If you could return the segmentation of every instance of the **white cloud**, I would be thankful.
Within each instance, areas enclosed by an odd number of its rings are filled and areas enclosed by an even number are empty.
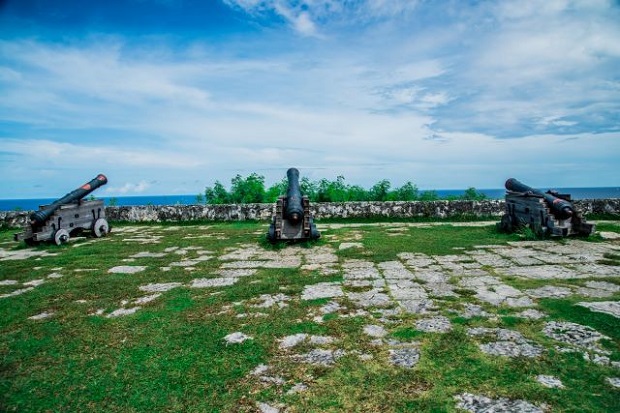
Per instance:
[[[310,15],[307,11],[302,11],[292,8],[285,3],[276,2],[273,7],[276,12],[290,22],[290,23],[297,32],[305,36],[317,36],[317,28]]]
[[[247,12],[252,12],[257,9],[264,7],[266,2],[263,0],[223,0],[224,3],[232,7],[238,7],[242,9]]]
[[[609,0],[530,0],[521,2],[498,2],[493,5],[497,17],[503,20],[514,20],[527,19],[539,17],[546,19],[553,18],[559,14],[566,12],[574,12],[582,13],[585,11],[606,12],[613,3]]]
[[[344,2],[339,0],[302,0],[293,2],[282,0],[224,0],[224,3],[234,8],[240,9],[254,17],[260,17],[269,12],[274,13],[284,19],[295,31],[304,36],[322,37],[322,27],[334,25],[339,26],[351,26],[357,23],[367,23],[373,21],[405,16],[411,13],[418,7],[419,1],[413,0],[352,0]]]
[[[368,0],[359,2],[358,9],[358,13],[363,16],[366,20],[370,20],[380,18],[388,18],[401,17],[404,15],[414,12],[419,6],[420,1],[414,0],[405,1],[397,0]]]
[[[537,122],[540,124],[545,126],[549,125],[560,126],[573,126],[577,124],[578,123],[573,121],[561,120],[565,117],[561,115],[553,115],[551,116],[547,116],[542,118]]]
[[[447,93],[442,91],[443,92],[425,94],[421,98],[421,102],[429,107],[434,107],[446,104],[451,100]]]
[[[318,35],[316,26],[312,16],[308,9],[315,11],[315,1],[301,1],[296,4],[291,2],[279,0],[224,0],[224,3],[234,8],[240,8],[245,12],[252,16],[259,16],[264,13],[270,12],[274,13],[282,18],[296,31],[300,34],[306,36],[316,36]],[[329,5],[331,1],[321,1],[322,5]]]
[[[151,148],[138,148],[129,146],[125,144],[107,145],[95,141],[84,144],[76,144],[38,139],[19,139],[3,138],[2,143],[2,152],[17,155],[28,160],[31,165],[36,168],[43,167],[63,167],[69,164],[75,167],[97,166],[101,168],[113,168],[131,166],[137,168],[147,167],[151,168],[155,167],[181,169],[199,166],[203,164],[198,155],[187,152],[175,152],[171,146],[162,150],[155,150]]]
[[[122,186],[118,187],[114,186],[108,187],[105,190],[106,193],[119,194],[123,195],[143,193],[152,186],[144,180],[137,183],[126,183]]]
[[[617,92],[611,84],[615,76],[613,67],[619,65],[620,26],[616,23],[620,18],[620,9],[608,2],[577,2],[573,1],[543,2],[519,2],[518,8],[509,2],[485,3],[468,15],[472,26],[478,28],[463,33],[463,48],[445,65],[452,68],[449,74],[453,88],[449,92],[451,113],[444,113],[438,124],[441,128],[478,130],[504,137],[520,137],[535,133],[578,133],[588,130],[617,130],[612,114],[620,110]],[[541,122],[541,119],[557,116],[558,112],[565,118],[561,123]]]
[[[147,64],[142,60],[122,55],[123,44],[118,41],[89,44],[85,47],[52,46],[30,41],[1,41],[0,46],[2,59],[16,64],[24,73],[17,72],[12,76],[19,79],[6,87],[9,92],[17,90],[10,104],[29,106],[33,103],[71,107],[75,98],[99,100],[104,103],[127,105],[140,105],[151,102],[164,101],[174,101],[181,105],[205,106],[209,104],[209,96],[206,91],[187,82],[198,75],[202,69],[200,61],[189,64],[172,64],[154,59]]]

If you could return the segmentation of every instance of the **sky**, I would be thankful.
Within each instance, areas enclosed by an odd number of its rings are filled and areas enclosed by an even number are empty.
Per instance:
[[[232,177],[257,173],[270,185],[285,178],[288,167],[298,167],[303,178],[335,180],[341,174],[348,183],[368,187],[387,178],[395,188],[410,180],[421,189],[500,188],[510,176],[539,188],[620,186],[620,2],[616,0],[523,0],[519,1],[399,0],[0,0],[0,199],[59,197],[104,172],[110,182],[95,194],[103,196],[197,194],[218,181],[229,187]]]

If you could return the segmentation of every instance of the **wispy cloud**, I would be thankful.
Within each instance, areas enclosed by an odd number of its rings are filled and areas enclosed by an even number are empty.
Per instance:
[[[151,184],[144,180],[136,183],[126,183],[121,186],[116,186],[106,187],[105,190],[106,193],[119,194],[126,195],[131,194],[135,194],[144,193],[147,189],[151,187]]]
[[[11,96],[11,107],[26,109],[34,104],[50,106],[59,105],[67,110],[76,109],[82,100],[125,106],[139,106],[159,101],[167,102],[174,101],[195,106],[205,105],[209,103],[208,93],[196,86],[189,84],[201,70],[201,65],[196,62],[192,64],[174,63],[153,59],[149,62],[131,57],[132,52],[123,55],[121,42],[103,40],[80,46],[50,45],[30,41],[0,42],[1,58],[4,63],[20,68],[21,72],[4,67],[4,71],[10,77],[3,86]]]
[[[179,169],[199,166],[203,163],[199,158],[188,152],[175,153],[169,148],[159,150],[134,148],[130,149],[125,144],[120,148],[115,145],[107,145],[103,142],[91,141],[84,144],[76,144],[37,139],[18,139],[4,138],[2,141],[3,151],[9,153],[28,158],[32,161],[46,163],[49,167],[53,166],[60,167],[70,162],[73,167],[97,164],[109,168],[121,167],[125,165],[130,165],[137,168],[147,167],[151,168],[158,167]]]
[[[223,0],[227,5],[242,10],[257,19],[273,13],[282,18],[294,31],[303,36],[323,37],[334,27],[351,27],[357,24],[363,24],[406,16],[413,12],[418,6],[419,1],[415,0],[402,1],[398,0],[350,0],[346,1],[332,0],[301,0],[292,2],[283,0]]]

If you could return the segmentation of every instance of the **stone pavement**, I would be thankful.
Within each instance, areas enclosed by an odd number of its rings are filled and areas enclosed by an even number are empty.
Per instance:
[[[553,241],[512,242],[507,245],[481,245],[454,255],[428,255],[413,251],[400,253],[394,260],[379,262],[338,257],[337,251],[349,249],[364,250],[363,236],[353,228],[342,240],[327,233],[328,244],[311,248],[291,246],[275,251],[264,249],[256,243],[244,243],[219,254],[201,247],[209,242],[196,239],[196,246],[183,248],[173,247],[162,250],[156,247],[173,227],[136,227],[122,227],[113,234],[124,242],[145,244],[145,251],[128,256],[107,272],[133,274],[148,270],[165,272],[177,266],[197,276],[189,282],[170,281],[142,285],[114,310],[106,314],[103,309],[94,309],[90,314],[97,317],[120,317],[140,311],[147,311],[149,302],[161,299],[167,291],[177,288],[220,290],[231,286],[243,279],[255,277],[260,269],[296,269],[329,277],[341,275],[341,281],[324,281],[309,283],[297,297],[284,294],[260,295],[250,300],[235,302],[236,306],[243,305],[248,311],[236,317],[266,317],[264,311],[285,308],[291,303],[321,299],[328,300],[322,307],[311,306],[306,319],[323,324],[326,315],[342,318],[360,316],[369,319],[363,331],[369,345],[385,349],[385,361],[399,368],[413,369],[423,356],[416,341],[402,342],[388,338],[388,330],[404,317],[415,317],[415,330],[442,335],[453,329],[449,316],[497,321],[499,308],[514,310],[512,316],[545,321],[541,333],[554,342],[557,350],[563,352],[580,352],[593,363],[615,367],[620,375],[620,360],[614,360],[599,343],[607,337],[590,327],[572,323],[550,320],[537,304],[540,299],[578,297],[579,305],[594,311],[620,317],[620,266],[602,264],[606,256],[620,254],[620,241],[611,233],[607,242],[595,243],[574,239],[560,243]],[[357,356],[362,362],[376,357],[367,352],[340,348],[343,337],[299,334],[277,338],[278,347],[288,360],[331,368],[346,354]],[[480,351],[494,357],[515,357],[538,358],[548,351],[544,345],[524,336],[516,330],[486,327],[467,328],[467,335],[478,344]],[[494,399],[481,395],[463,393],[454,396],[457,407],[472,412],[492,411],[537,412],[548,409],[523,400]],[[290,387],[289,392],[304,392],[312,384],[300,382],[292,383],[276,365],[263,365],[250,375],[263,386]],[[27,293],[42,284],[63,276],[63,268],[55,268],[48,276],[20,284],[14,280],[4,280],[1,284],[15,289],[0,296],[8,301],[13,296]],[[14,252],[0,248],[0,260],[26,259],[37,255],[21,250]],[[232,331],[224,339],[230,346],[254,339],[242,331]],[[563,388],[562,381],[550,375],[541,375],[533,379],[544,387]],[[378,224],[392,236],[398,236],[408,224]],[[262,400],[256,407],[261,411],[280,411],[285,407]],[[536,281],[536,288],[516,288],[505,280]],[[201,269],[202,263],[217,260],[219,269],[207,273]],[[168,259],[167,266],[153,267],[149,265],[149,258]],[[30,317],[41,322],[55,315],[50,311]],[[205,232],[204,238],[225,239],[225,234]],[[619,385],[619,377],[607,377],[610,389]],[[221,308],[221,314],[233,313],[233,304]],[[335,224],[321,227],[322,231],[346,226]]]

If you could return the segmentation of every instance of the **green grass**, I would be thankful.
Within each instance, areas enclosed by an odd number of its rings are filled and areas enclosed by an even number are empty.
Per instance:
[[[618,319],[610,315],[604,313],[592,312],[587,308],[575,305],[576,302],[584,300],[576,299],[565,299],[561,300],[553,299],[545,299],[540,301],[540,305],[551,317],[580,324],[588,325],[603,334],[607,335],[613,339],[620,342],[620,329],[618,329]]]
[[[599,261],[599,263],[607,265],[620,266],[620,254],[610,253],[606,253],[603,255],[603,259]]]
[[[307,285],[344,279],[341,265],[350,258],[376,262],[395,261],[402,252],[436,255],[458,255],[479,245],[503,245],[521,240],[518,234],[501,234],[492,226],[452,226],[448,224],[406,227],[400,236],[388,236],[387,224],[323,228],[323,239],[312,243],[273,246],[265,241],[266,224],[254,222],[229,223],[142,225],[116,224],[110,236],[93,243],[82,240],[62,246],[44,244],[31,248],[12,242],[12,231],[0,231],[0,248],[6,251],[20,250],[54,254],[21,260],[0,261],[0,280],[17,280],[18,286],[0,284],[0,294],[11,293],[30,280],[43,279],[45,283],[22,295],[0,298],[0,411],[15,412],[72,411],[140,412],[163,411],[213,412],[256,412],[256,401],[284,404],[290,412],[371,412],[456,411],[454,396],[466,392],[549,404],[554,411],[620,411],[620,394],[605,382],[606,377],[618,377],[618,370],[586,362],[580,354],[555,353],[551,340],[540,333],[544,321],[515,318],[514,310],[477,302],[474,289],[456,288],[457,297],[434,300],[442,313],[452,319],[453,330],[444,334],[417,331],[414,323],[425,316],[408,314],[394,318],[397,322],[384,324],[389,339],[418,344],[421,356],[415,369],[396,368],[389,363],[389,347],[373,345],[363,330],[365,325],[379,323],[369,315],[343,316],[354,308],[346,298],[336,300],[350,309],[324,315],[318,310],[333,299],[302,301],[298,298]],[[318,247],[331,248],[338,258],[335,274],[323,275],[317,270],[300,268],[262,268],[231,286],[205,289],[175,288],[148,303],[133,315],[115,318],[104,317],[127,302],[149,294],[138,289],[145,284],[176,282],[187,284],[197,278],[214,277],[224,262],[217,258],[243,246],[255,248],[262,254],[310,254]],[[539,359],[512,359],[489,356],[479,351],[478,342],[465,333],[472,326],[499,327],[517,330],[529,339],[546,345],[547,352]],[[570,321],[590,326],[611,338],[603,344],[610,351],[612,360],[620,360],[620,324],[617,318],[574,305],[577,299],[540,300],[539,308],[553,319]],[[299,333],[334,337],[338,341],[323,348],[343,349],[347,354],[332,367],[301,364],[289,356],[293,351],[279,348],[280,338]],[[172,247],[207,250],[213,258],[197,263],[193,272],[170,264],[184,257],[171,252],[160,258],[138,258],[129,262],[122,261],[139,252],[161,252]],[[481,304],[496,317],[464,319],[449,312],[465,302]],[[270,386],[250,374],[260,363],[271,366],[270,374],[283,377],[284,385]],[[291,296],[286,306],[261,309],[253,306],[261,294]],[[533,379],[539,374],[555,375],[564,382],[567,390],[545,389]],[[537,288],[546,282],[505,277],[501,280],[520,289]],[[111,274],[107,270],[117,265],[145,265],[147,270],[134,274]],[[239,344],[226,345],[223,337],[238,330],[254,338]],[[129,240],[133,232],[161,237],[158,243],[144,244]],[[306,392],[287,395],[287,390],[300,381],[310,386]],[[362,242],[363,248],[338,251],[339,242]],[[53,310],[53,317],[37,321],[28,317]],[[616,224],[602,224],[603,231],[619,231]],[[295,352],[309,351],[314,347],[303,343]],[[63,274],[63,278],[47,279],[52,272]],[[361,362],[358,354],[370,355],[371,360]],[[186,256],[193,259],[197,250],[188,249]],[[570,285],[582,285],[586,280],[570,280]],[[605,256],[615,266],[616,254]],[[101,309],[104,316],[90,315]],[[458,284],[457,274],[450,281]]]
[[[478,245],[501,245],[513,241],[520,241],[519,234],[505,234],[498,232],[493,225],[480,227],[462,227],[445,224],[425,227],[410,227],[400,236],[387,236],[385,231],[381,226],[356,227],[355,229],[363,238],[364,250],[354,249],[344,250],[338,254],[344,257],[372,259],[374,261],[387,261],[397,259],[397,254],[404,252],[413,252],[431,255],[439,255],[462,254],[465,250],[469,250]],[[351,231],[351,229],[335,230],[337,234],[343,231]]]

